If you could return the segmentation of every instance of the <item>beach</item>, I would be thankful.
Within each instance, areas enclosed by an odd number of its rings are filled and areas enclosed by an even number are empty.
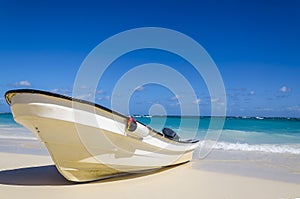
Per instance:
[[[137,174],[87,183],[73,183],[66,180],[60,175],[54,166],[50,157],[42,155],[4,153],[0,152],[1,161],[0,166],[0,194],[6,198],[31,198],[42,197],[46,199],[59,198],[132,198],[196,198],[263,198],[265,199],[270,198],[296,198],[300,196],[300,184],[242,176],[202,170],[193,168],[193,161],[189,163],[174,167],[163,169],[158,171],[145,174]]]

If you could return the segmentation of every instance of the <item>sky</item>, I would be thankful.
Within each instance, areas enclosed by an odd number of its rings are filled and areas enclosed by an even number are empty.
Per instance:
[[[168,0],[134,1],[15,1],[0,0],[0,112],[9,112],[10,110],[4,99],[5,92],[11,89],[26,88],[44,90],[72,96],[73,85],[78,71],[82,63],[90,52],[99,44],[108,38],[123,31],[135,28],[148,27],[159,27],[171,29],[183,33],[198,42],[207,52],[214,61],[220,73],[224,83],[227,101],[227,116],[236,116],[300,117],[300,5],[300,1],[294,0],[280,1],[276,0],[248,1],[233,0],[223,1],[212,0],[208,1],[174,1]],[[199,107],[201,115],[210,115],[212,104],[218,101],[209,95],[207,87],[201,76],[196,74],[195,69],[185,60],[169,52],[152,49],[144,49],[121,56],[109,67],[98,84],[95,101],[104,106],[111,108],[111,101],[114,96],[121,97],[123,93],[112,93],[115,84],[127,71],[139,65],[149,63],[160,63],[170,66],[185,76],[190,82],[196,94],[196,100],[189,103]],[[168,88],[153,84],[145,84],[136,88],[130,99],[130,114],[149,114],[152,108],[163,106],[166,114],[173,115],[180,115],[180,99],[187,97],[182,93],[175,93]],[[144,74],[150,77],[156,73]]]

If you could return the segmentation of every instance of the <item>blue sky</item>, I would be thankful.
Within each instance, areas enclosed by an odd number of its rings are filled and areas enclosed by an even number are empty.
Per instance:
[[[214,60],[223,78],[227,96],[227,115],[244,116],[271,116],[300,117],[300,36],[300,2],[296,0],[292,1],[240,1],[236,0],[224,1],[170,1],[155,1],[109,1],[100,3],[96,1],[0,1],[0,8],[0,112],[8,112],[9,108],[3,98],[5,91],[18,88],[31,88],[58,92],[64,94],[71,95],[74,80],[81,63],[91,50],[104,40],[113,35],[129,29],[149,26],[173,29],[189,36],[202,45]],[[214,102],[209,96],[204,83],[201,78],[196,76],[192,67],[183,60],[169,53],[152,50],[146,50],[142,52],[133,52],[120,58],[113,64],[99,84],[96,102],[110,108],[112,86],[125,71],[137,65],[150,62],[163,63],[178,69],[188,78],[196,91],[199,106],[202,115],[210,115],[210,104]],[[136,90],[131,98],[130,107],[132,114],[148,114],[150,106],[156,103],[164,105],[168,114],[178,114],[179,108],[177,98],[182,97],[156,85],[146,85]],[[124,66],[124,70],[117,70],[120,65]]]

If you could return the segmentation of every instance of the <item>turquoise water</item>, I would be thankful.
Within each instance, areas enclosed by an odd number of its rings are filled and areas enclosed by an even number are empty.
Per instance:
[[[221,135],[218,140],[218,142],[214,147],[215,149],[227,151],[240,151],[272,153],[283,154],[289,154],[300,155],[300,119],[288,118],[252,118],[230,117],[226,117],[224,125]],[[146,124],[159,131],[164,127],[170,128],[177,132],[183,139],[192,138],[200,139],[202,141],[207,133],[211,119],[210,117],[173,117],[136,117],[136,119],[145,124]],[[0,114],[0,139],[12,139],[37,140],[34,134],[16,123],[13,119],[12,114],[8,113],[6,114]],[[220,120],[220,118],[213,118],[215,119]]]
[[[6,128],[19,127],[21,126],[17,124],[14,120],[12,116],[12,114],[8,113],[1,113],[0,116],[0,128]]]
[[[217,144],[214,148],[220,150],[253,151],[270,153],[274,153],[300,154],[300,119],[292,118],[257,118],[227,117],[224,121],[224,125]],[[211,117],[166,117],[168,118],[160,117],[137,117],[136,119],[143,123],[147,124],[153,128],[159,131],[164,127],[170,128],[176,131],[182,138],[194,138],[202,140],[205,139],[205,135],[210,131],[213,133],[215,129],[209,130],[209,124],[212,119]],[[218,120],[222,118],[212,118]]]
[[[32,140],[37,140],[33,133],[23,127],[15,122],[13,118],[12,114],[8,113],[0,114],[0,139],[13,139]]]

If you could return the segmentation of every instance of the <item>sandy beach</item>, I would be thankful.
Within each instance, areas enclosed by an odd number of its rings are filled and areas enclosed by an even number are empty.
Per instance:
[[[58,173],[50,157],[45,155],[6,153],[0,152],[1,161],[0,166],[0,195],[5,198],[9,198],[13,199],[20,198],[34,198],[38,197],[47,198],[114,198],[203,198],[262,198],[266,199],[283,198],[289,199],[300,197],[300,184],[255,178],[223,173],[206,171],[199,169],[195,169],[192,162],[178,166],[165,169],[155,172],[144,174],[137,174],[87,183],[73,183],[66,180]]]

